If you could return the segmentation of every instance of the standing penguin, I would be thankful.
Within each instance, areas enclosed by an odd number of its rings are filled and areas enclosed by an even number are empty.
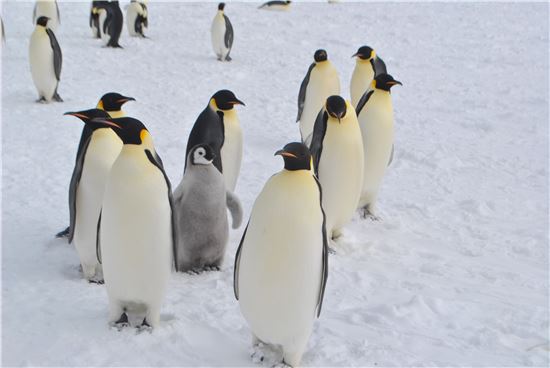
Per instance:
[[[33,12],[33,24],[36,24],[37,20],[42,16],[49,17],[49,22],[48,27],[55,32],[60,24],[60,17],[58,5],[56,0],[37,0]]]
[[[117,119],[93,119],[93,123],[102,125],[113,126],[114,130],[123,142],[123,148],[112,166],[105,188],[98,230],[99,236],[99,247],[110,306],[110,322],[119,328],[138,321],[138,328],[158,327],[160,316],[160,309],[165,293],[170,274],[176,235],[172,210],[172,200],[170,183],[155,152],[152,139],[147,129],[139,120],[126,117]]]
[[[248,224],[237,251],[234,270],[234,291],[242,312],[252,331],[254,345],[261,343],[281,345],[283,349],[283,363],[296,367],[300,362],[310,336],[315,318],[320,315],[328,271],[328,245],[323,208],[321,204],[321,187],[311,168],[312,159],[306,146],[301,143],[291,143],[275,153],[284,159],[285,169],[270,178],[255,201]]]
[[[223,176],[212,164],[215,157],[214,151],[207,144],[200,144],[192,148],[187,158],[187,168],[180,184],[174,192],[174,211],[176,215],[176,225],[178,242],[175,255],[176,263],[176,270],[182,272],[192,271],[199,272],[205,269],[219,269],[223,261],[229,234],[226,206],[230,210],[233,220],[233,229],[239,228],[242,220],[242,209],[239,200],[231,191],[227,190]]]
[[[298,97],[298,112],[296,121],[300,123],[300,131],[303,143],[309,144],[313,130],[316,117],[328,97],[332,95],[336,95],[340,94],[340,83],[337,70],[327,58],[327,54],[325,50],[320,49],[315,52],[314,57],[315,62],[311,64],[301,85]]]
[[[104,2],[97,4],[97,10],[99,14],[99,20],[101,35],[103,41],[107,47],[122,48],[119,44],[119,40],[123,25],[123,15],[119,5],[119,1],[111,1],[107,2]]]
[[[278,10],[280,11],[289,9],[292,2],[291,0],[274,0],[264,3],[258,7],[258,9],[273,10]]]
[[[357,107],[359,100],[363,94],[369,87],[375,76],[386,72],[386,68],[382,59],[378,57],[375,51],[368,46],[361,46],[358,50],[352,57],[356,57],[356,65],[352,75],[350,89],[352,106]]]
[[[100,5],[108,3],[109,2],[104,0],[102,1],[92,1],[91,9],[90,10],[89,25],[92,31],[93,37],[96,38],[101,38],[101,33],[99,8]]]
[[[31,36],[29,51],[30,66],[32,78],[39,95],[37,102],[50,102],[52,99],[59,102],[63,101],[57,91],[60,77],[62,62],[62,56],[61,49],[53,31],[48,26],[49,19],[44,16],[39,17],[34,31]]]
[[[141,37],[146,38],[144,33],[148,26],[148,13],[146,4],[142,1],[135,0],[131,0],[131,2],[128,6],[126,10],[126,19],[128,31],[131,37]]]
[[[380,74],[372,81],[371,88],[362,96],[356,108],[364,146],[364,176],[361,194],[358,206],[362,213],[363,218],[370,217],[377,219],[375,212],[375,206],[378,193],[386,168],[390,164],[393,157],[394,127],[393,107],[390,89],[397,84],[402,85],[402,83],[394,79],[390,74]]]
[[[246,105],[229,90],[220,90],[212,96],[207,107],[202,112],[197,119],[190,133],[187,144],[186,153],[187,158],[191,149],[198,144],[207,144],[213,149],[215,156],[213,164],[223,174],[226,183],[227,189],[233,192],[235,188],[241,165],[242,151],[242,133],[237,114],[234,108],[235,105]]]
[[[310,148],[314,163],[315,171],[323,189],[323,207],[325,211],[327,220],[326,225],[328,234],[334,239],[341,235],[341,229],[350,221],[357,206],[363,179],[363,165],[364,155],[360,129],[355,111],[349,102],[338,96],[329,96],[324,107],[320,112],[316,121]]]
[[[219,3],[217,13],[213,20],[211,27],[211,38],[213,50],[219,61],[232,61],[230,54],[234,38],[233,27],[228,17],[224,13],[225,3]]]
[[[77,117],[83,121],[86,127],[83,131],[81,142],[70,184],[69,195],[70,222],[69,231],[69,243],[74,243],[76,249],[79,256],[84,276],[90,282],[103,283],[102,268],[98,261],[96,253],[97,235],[97,226],[101,208],[105,186],[112,164],[118,156],[122,147],[122,142],[109,126],[92,123],[91,120],[95,118],[110,118],[105,111],[97,109],[75,112],[68,112],[64,114]]]

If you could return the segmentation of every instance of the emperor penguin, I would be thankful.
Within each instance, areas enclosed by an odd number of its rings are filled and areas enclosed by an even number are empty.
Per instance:
[[[132,0],[126,10],[126,21],[129,34],[133,37],[139,37],[146,38],[145,33],[144,33],[148,27],[148,15],[147,6],[144,1]]]
[[[253,346],[262,343],[280,345],[283,351],[283,363],[295,367],[299,365],[313,327],[314,319],[320,315],[328,272],[328,244],[325,226],[325,216],[321,202],[324,192],[312,169],[312,158],[305,144],[295,142],[274,153],[284,158],[284,169],[270,178],[255,201],[249,220],[236,253],[234,271],[234,291],[242,313],[251,328]]]
[[[375,50],[368,46],[361,46],[358,50],[352,57],[356,57],[356,64],[352,76],[350,88],[351,96],[351,102],[354,107],[357,107],[357,103],[363,94],[369,87],[375,76],[386,72],[385,64],[382,59],[377,56]]]
[[[310,134],[312,134],[316,117],[328,97],[332,95],[340,95],[340,83],[337,70],[328,59],[326,50],[320,49],[314,53],[314,63],[311,64],[301,84],[298,97],[298,112],[296,121],[300,123],[300,130],[302,141],[308,145],[311,140]]]
[[[99,21],[101,37],[106,47],[121,48],[119,41],[123,25],[123,15],[119,5],[119,1],[108,1],[97,4],[97,10],[99,14]]]
[[[273,0],[264,3],[258,7],[258,9],[273,10],[285,11],[289,9],[292,2],[291,0]]]
[[[174,211],[176,215],[176,226],[178,242],[175,255],[176,263],[176,270],[182,272],[200,272],[205,269],[214,269],[219,270],[223,261],[228,240],[229,231],[226,207],[230,210],[233,220],[232,229],[238,228],[242,220],[242,208],[238,199],[231,191],[227,190],[223,176],[212,164],[215,154],[212,148],[206,144],[199,144],[192,148],[187,158],[187,169],[184,174],[181,182],[174,192]]]
[[[402,83],[396,80],[390,74],[379,74],[372,82],[370,89],[364,93],[357,106],[357,112],[364,148],[364,176],[361,194],[358,205],[363,218],[370,217],[377,219],[375,212],[375,205],[380,186],[387,167],[393,159],[394,135],[394,121],[392,100],[390,92],[391,88],[396,85],[402,85]]]
[[[89,25],[92,31],[93,37],[96,38],[101,38],[101,34],[99,7],[100,5],[108,3],[108,1],[92,1],[91,9],[90,10]],[[104,9],[105,14],[106,16],[106,12]]]
[[[135,101],[134,97],[127,97],[115,92],[111,92],[103,95],[95,108],[104,111],[108,114],[107,117],[115,118],[124,117],[125,114],[121,107],[128,101]],[[92,124],[85,124],[82,131],[77,151],[75,163],[75,167],[73,171],[73,177],[79,169],[77,167],[81,166],[85,156],[85,151],[94,130],[92,128]],[[64,230],[56,234],[57,239],[58,238],[68,237],[70,243],[72,239],[71,226],[74,222],[74,218],[72,217],[76,191],[73,185],[73,178],[71,184],[69,194],[69,205],[71,216],[71,225]],[[118,152],[122,148],[122,144],[117,134],[110,129],[106,129],[101,131],[104,141],[110,140],[110,146],[113,147],[118,146]],[[108,152],[112,150],[107,150],[104,152]],[[115,156],[112,161],[114,161]]]
[[[211,30],[211,38],[213,50],[219,61],[231,61],[232,59],[229,55],[231,51],[234,38],[234,34],[232,25],[229,19],[224,12],[225,3],[219,3],[217,13],[212,21]]]
[[[213,163],[216,168],[223,174],[227,189],[234,193],[234,191],[240,170],[242,155],[243,143],[243,136],[236,110],[234,105],[246,105],[236,97],[234,93],[228,90],[220,90],[211,97],[208,105],[202,112],[197,119],[190,133],[187,144],[186,153],[187,158],[191,149],[198,144],[207,144],[213,149],[215,156]]]
[[[62,56],[61,49],[54,33],[49,27],[49,17],[42,16],[37,19],[36,27],[31,36],[29,48],[29,56],[31,73],[33,81],[38,92],[39,98],[36,102],[50,102],[52,99],[59,102],[63,101],[57,91],[60,77],[62,62]]]
[[[323,206],[327,219],[327,230],[332,239],[339,237],[342,229],[351,219],[356,208],[362,188],[364,160],[363,142],[361,136],[361,132],[355,110],[350,103],[339,96],[330,96],[319,113],[315,125],[310,150],[313,157],[315,171],[323,189]]]
[[[160,310],[171,271],[176,235],[170,182],[155,151],[151,135],[143,123],[136,119],[126,117],[115,119],[92,119],[93,123],[112,127],[123,143],[121,151],[112,166],[106,183],[99,223],[97,229],[99,236],[99,247],[98,254],[102,263],[110,310],[110,324],[120,328],[130,324],[142,328],[152,328],[158,326],[160,318]]]
[[[85,124],[86,128],[83,132],[81,142],[70,184],[69,195],[70,222],[69,231],[69,243],[73,243],[79,256],[84,276],[89,282],[103,283],[102,268],[98,261],[96,253],[97,235],[97,226],[102,204],[104,188],[112,165],[119,154],[122,147],[122,142],[109,126],[90,123],[93,118],[110,118],[104,110],[95,109],[82,111],[64,113],[81,119]]]
[[[60,15],[58,5],[56,0],[37,0],[34,7],[33,14],[33,24],[36,24],[37,20],[42,16],[49,17],[48,27],[55,32],[60,24]]]

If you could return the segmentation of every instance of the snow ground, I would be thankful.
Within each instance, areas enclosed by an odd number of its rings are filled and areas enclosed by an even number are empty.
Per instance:
[[[149,128],[174,186],[182,179],[186,138],[197,116],[217,89],[230,88],[248,105],[239,111],[245,137],[244,161],[237,189],[247,216],[255,198],[269,176],[282,168],[282,161],[272,153],[299,136],[295,120],[297,91],[316,48],[324,47],[339,70],[345,97],[354,63],[350,57],[365,42],[374,47],[385,60],[390,73],[405,84],[393,90],[396,121],[396,155],[379,198],[383,222],[352,220],[332,257],[324,307],[302,361],[304,366],[549,366],[548,268],[548,3],[294,3],[289,13],[259,11],[253,3],[229,3],[226,9],[236,31],[232,63],[218,63],[210,48],[209,26],[216,9],[214,3],[150,3],[150,40],[130,39],[124,29],[121,50],[103,49],[87,27],[89,3],[60,3],[61,21],[58,37],[64,56],[60,93],[66,103],[38,105],[27,61],[33,3],[9,1],[2,4],[7,40],[2,49],[2,364],[9,366],[116,366],[256,366],[250,359],[250,334],[232,292],[232,269],[235,251],[244,227],[233,232],[222,272],[193,276],[173,274],[159,326],[152,334],[110,330],[107,325],[107,299],[104,286],[90,285],[80,277],[75,249],[52,236],[68,224],[67,191],[81,126],[77,119],[61,116],[64,111],[91,108],[103,93],[114,90],[137,99],[126,106],[127,113],[142,120]]]

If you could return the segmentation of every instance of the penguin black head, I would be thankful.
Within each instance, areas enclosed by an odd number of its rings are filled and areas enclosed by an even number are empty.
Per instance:
[[[363,60],[368,60],[373,59],[376,55],[376,54],[372,48],[368,46],[363,46],[358,49],[358,51],[351,57],[357,57]]]
[[[342,97],[335,95],[328,97],[326,101],[325,108],[327,112],[330,116],[339,120],[344,117],[345,117],[347,110],[346,102]]]
[[[216,156],[213,149],[209,145],[205,144],[199,144],[194,146],[189,153],[189,157],[191,165],[207,165],[211,164]]]
[[[36,24],[45,27],[47,27],[47,24],[50,18],[45,16],[40,16],[37,20]]]
[[[211,97],[211,101],[213,100],[218,109],[223,110],[230,110],[235,106],[233,105],[239,104],[245,106],[245,104],[236,97],[232,91],[226,90],[220,90]]]
[[[122,95],[118,93],[111,92],[103,95],[98,103],[97,108],[102,109],[106,111],[117,111],[121,110],[122,105],[129,101],[135,101],[134,97],[127,97]]]
[[[225,3],[221,2],[223,3],[219,3],[218,6],[218,10],[223,11],[225,6]]]
[[[109,114],[104,111],[99,109],[91,109],[87,110],[73,112],[67,112],[63,115],[69,115],[77,117],[90,127],[93,130],[101,128],[110,127],[118,128],[118,126],[107,124],[103,125],[91,123],[91,120],[97,118],[109,118]]]
[[[280,155],[283,157],[285,165],[285,169],[290,171],[301,170],[311,170],[312,158],[309,150],[307,146],[302,143],[298,142],[293,142],[284,146],[282,150],[275,152],[275,155]]]
[[[391,88],[392,87],[397,84],[401,85],[403,84],[399,81],[395,80],[391,75],[387,74],[384,73],[377,76],[375,78],[372,83],[374,88],[382,90],[387,91],[389,92]]]
[[[91,123],[104,126],[110,126],[116,129],[112,130],[117,134],[124,144],[137,145],[141,145],[149,134],[147,129],[142,122],[134,118],[128,117],[123,117],[121,118],[96,118],[91,120]]]
[[[319,49],[315,51],[314,58],[315,62],[319,62],[326,61],[328,57],[327,58],[327,54],[326,50],[322,49]]]

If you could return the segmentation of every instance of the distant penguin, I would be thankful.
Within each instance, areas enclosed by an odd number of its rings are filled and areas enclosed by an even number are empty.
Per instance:
[[[37,0],[34,7],[33,14],[33,24],[36,24],[37,20],[42,16],[49,17],[48,27],[55,32],[60,24],[60,15],[58,5],[56,0]]]
[[[97,109],[65,113],[65,115],[75,116],[83,121],[86,126],[86,131],[90,131],[78,153],[71,180],[69,192],[70,224],[69,242],[74,244],[79,256],[84,276],[89,282],[103,283],[102,268],[98,261],[96,252],[97,236],[97,226],[100,214],[105,186],[112,164],[118,156],[122,147],[122,142],[109,126],[90,123],[93,118],[109,118],[107,112]]]
[[[393,76],[386,74],[380,74],[372,81],[371,88],[363,95],[358,104],[357,109],[358,119],[364,146],[364,177],[361,195],[358,206],[361,211],[363,218],[370,217],[377,219],[375,212],[375,206],[378,193],[385,171],[393,158],[394,128],[394,122],[392,101],[390,89],[397,84],[402,85],[399,81],[394,80]]]
[[[265,3],[264,3],[258,7],[259,9],[272,10],[287,10],[289,9],[292,2],[291,0],[272,0],[274,1],[269,1]]]
[[[92,31],[93,37],[96,38],[101,38],[101,32],[99,8],[100,5],[108,3],[108,1],[92,1],[91,9],[90,10],[89,25]],[[105,14],[106,16],[106,12],[105,10]]]
[[[160,310],[165,294],[170,274],[176,235],[172,207],[172,200],[170,183],[155,152],[152,139],[147,129],[139,120],[126,117],[115,119],[93,119],[93,123],[112,127],[123,142],[123,148],[112,166],[105,188],[98,230],[99,236],[99,255],[102,262],[106,287],[109,300],[111,324],[119,328],[131,324],[143,329],[159,326]]]
[[[223,261],[228,240],[229,232],[226,206],[231,211],[233,220],[233,229],[239,228],[242,220],[242,210],[239,199],[226,188],[223,176],[212,164],[216,153],[206,144],[200,144],[192,148],[187,158],[187,167],[181,182],[174,192],[174,211],[176,215],[176,226],[178,242],[176,249],[176,270],[182,272],[194,271],[199,272],[205,269],[219,269]]]
[[[115,118],[124,117],[125,113],[122,109],[122,105],[129,101],[136,101],[133,97],[124,96],[118,93],[111,92],[102,96],[96,107],[98,109],[106,112],[108,117]],[[82,131],[77,151],[73,176],[77,173],[77,168],[83,164],[80,160],[84,159],[84,154],[82,151],[86,149],[89,139],[94,131],[92,128],[93,124],[85,124]],[[102,136],[110,136],[112,145],[119,145],[119,152],[122,146],[122,145],[120,140],[114,131],[106,129],[102,132]],[[71,216],[71,224],[73,224],[74,220],[72,216],[73,207],[75,199],[73,191],[73,184],[71,180],[69,199],[69,205]],[[58,238],[68,237],[70,243],[72,239],[71,226],[70,226],[56,234],[57,239]]]
[[[340,236],[342,228],[350,221],[357,206],[362,187],[364,159],[363,144],[360,130],[355,110],[350,103],[339,96],[330,96],[326,101],[325,105],[318,115],[315,125],[310,148],[314,163],[315,171],[323,189],[323,208],[326,214],[328,234],[334,239]]]
[[[39,98],[36,102],[50,102],[52,99],[59,102],[63,101],[57,91],[60,77],[62,62],[62,56],[61,49],[54,33],[48,26],[49,20],[46,16],[42,16],[38,18],[36,27],[31,36],[29,52],[30,67],[33,81],[38,92]]]
[[[298,97],[298,112],[296,121],[300,123],[300,130],[302,141],[308,145],[311,140],[310,134],[312,134],[316,117],[328,97],[332,95],[340,95],[340,83],[337,70],[327,58],[327,54],[325,50],[320,49],[315,52],[314,57],[315,62],[311,64],[301,85]]]
[[[230,53],[232,48],[234,37],[233,27],[228,17],[224,13],[225,3],[219,3],[217,13],[213,20],[211,27],[211,38],[213,50],[219,61],[231,61]]]
[[[356,57],[356,64],[352,76],[350,89],[351,95],[351,101],[353,106],[356,107],[359,100],[363,94],[369,87],[375,76],[386,72],[386,68],[383,60],[379,58],[374,50],[368,46],[361,46],[358,50],[352,57]]]
[[[119,40],[123,25],[123,15],[119,5],[119,1],[110,1],[108,2],[103,2],[97,5],[101,35],[103,41],[107,47],[122,48],[119,43]]]
[[[263,343],[283,346],[283,363],[295,367],[299,365],[313,327],[314,319],[320,315],[328,272],[328,244],[325,226],[325,217],[320,199],[325,195],[311,168],[312,159],[306,146],[301,143],[291,143],[275,153],[283,157],[285,169],[270,178],[255,201],[247,227],[244,232],[235,257],[234,278],[234,291],[242,313],[249,325],[253,336],[253,345]]]
[[[131,0],[131,2],[128,6],[126,10],[126,21],[129,34],[133,37],[141,37],[145,38],[145,32],[148,27],[148,13],[146,4],[142,1],[135,0]]]
[[[241,164],[243,141],[242,143],[242,132],[234,105],[246,105],[229,90],[220,90],[213,95],[210,100],[208,105],[198,117],[190,133],[187,144],[186,153],[186,158],[192,148],[199,144],[207,144],[213,149],[215,156],[213,164],[223,174],[226,182],[227,189],[233,192],[235,188],[239,173]]]

